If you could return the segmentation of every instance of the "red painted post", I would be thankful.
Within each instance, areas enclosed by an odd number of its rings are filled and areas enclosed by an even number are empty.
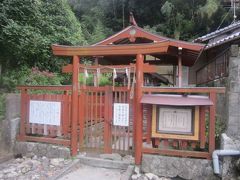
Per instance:
[[[26,113],[27,112],[26,109],[26,101],[27,89],[22,89],[21,92],[21,115],[20,130],[20,140],[23,140],[26,133],[25,130]]]
[[[71,152],[72,156],[76,156],[77,154],[77,131],[78,113],[78,99],[79,81],[79,57],[77,56],[73,56],[73,65],[72,86],[72,106],[71,110],[72,114],[71,119]]]
[[[182,49],[180,46],[178,49],[178,86],[181,87],[182,87]]]
[[[111,142],[112,135],[111,131],[112,109],[112,88],[110,86],[106,86],[105,89],[105,96],[104,105],[105,103],[104,110],[104,153],[112,153]]]
[[[135,107],[135,115],[134,119],[135,123],[134,122],[136,135],[135,144],[135,162],[137,165],[141,164],[142,152],[142,137],[143,131],[142,133],[143,125],[143,115],[142,104],[140,103],[142,95],[142,89],[141,89],[143,85],[143,73],[144,57],[142,54],[138,54],[136,58],[136,80]]]
[[[85,115],[85,108],[83,104],[81,103],[86,102],[85,99],[85,92],[83,91],[81,91],[81,93],[79,97],[80,98],[79,101],[79,108],[78,106],[79,110],[78,108],[79,112],[79,125],[80,129],[79,136],[79,148],[82,148],[84,144],[83,141],[84,143],[84,131]]]
[[[210,92],[210,99],[213,103],[212,107],[211,105],[210,108],[210,112],[209,117],[210,115],[209,122],[209,153],[211,154],[215,149],[215,114],[216,98],[216,93],[214,92]]]
[[[205,148],[206,141],[205,130],[206,132],[205,124],[206,126],[205,119],[205,106],[201,106],[200,109],[200,148],[203,149]]]

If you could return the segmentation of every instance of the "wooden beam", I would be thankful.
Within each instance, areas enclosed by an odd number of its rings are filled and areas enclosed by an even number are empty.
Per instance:
[[[152,92],[159,93],[164,93],[162,92],[170,93],[168,92],[177,93],[208,93],[212,92],[221,93],[225,93],[225,87],[192,87],[186,88],[170,87],[163,88],[155,87],[144,87],[143,86],[142,91],[148,93],[154,93]]]
[[[188,151],[182,150],[178,150],[164,149],[148,148],[143,148],[142,151],[143,153],[152,154],[158,154],[174,156],[183,157],[195,157],[200,158],[211,159],[211,154],[207,152]]]
[[[168,41],[165,41],[156,43],[151,43],[128,45],[118,45],[98,46],[70,46],[52,45],[53,54],[55,55],[66,56],[99,56],[120,55],[131,55],[142,54],[163,53],[167,53],[169,43]]]
[[[79,71],[80,73],[84,73],[84,69],[87,68],[85,69],[97,70],[95,69],[99,68],[101,69],[101,73],[105,73],[112,72],[114,68],[117,69],[123,68],[121,69],[127,68],[131,68],[132,72],[133,70],[134,72],[135,64],[131,64],[129,65],[93,65],[89,66],[79,65]],[[153,65],[148,64],[150,63],[145,63],[143,66],[143,72],[146,73],[154,73],[158,72],[159,68],[159,66]],[[68,65],[63,66],[62,71],[64,73],[72,73],[72,64],[68,64]]]
[[[134,123],[136,135],[135,144],[135,162],[137,165],[141,164],[142,152],[142,146],[143,128],[143,113],[141,101],[142,94],[142,90],[141,89],[143,85],[143,73],[144,57],[142,54],[138,54],[136,60],[136,82],[135,101],[135,112]]]
[[[69,85],[53,86],[55,85],[51,86],[47,85],[49,86],[37,86],[33,85],[35,86],[18,86],[17,89],[22,90],[42,90],[57,91],[67,91],[71,90],[71,86]]]
[[[38,142],[49,143],[62,145],[66,146],[70,146],[70,141],[66,139],[51,138],[43,137],[26,136],[21,137],[18,136],[17,139],[20,141],[27,141]]]
[[[71,124],[71,152],[72,156],[76,156],[77,154],[77,143],[78,139],[77,132],[78,112],[78,102],[79,78],[79,58],[78,56],[74,56],[73,59],[73,64],[72,73],[73,71],[72,80],[72,104],[71,111],[72,109]]]

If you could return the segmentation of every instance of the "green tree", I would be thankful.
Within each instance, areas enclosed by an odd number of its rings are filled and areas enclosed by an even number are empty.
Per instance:
[[[51,44],[56,43],[70,45],[81,45],[85,43],[80,23],[76,18],[66,0],[3,0],[0,5],[0,22],[1,26],[0,33],[0,62],[4,69],[17,67],[25,65],[32,67],[38,66],[41,69],[48,69],[52,71],[60,70],[62,61],[53,56],[51,50]]]

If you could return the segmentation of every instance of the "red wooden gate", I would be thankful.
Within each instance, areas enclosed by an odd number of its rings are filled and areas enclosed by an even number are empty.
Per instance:
[[[132,104],[130,100],[130,94],[128,89],[124,87],[116,87],[113,91],[112,87],[107,86],[103,87],[88,87],[80,89],[79,102],[79,122],[78,120],[79,128],[79,149],[83,151],[84,150],[91,150],[108,153],[117,152],[125,154],[127,153],[131,153],[132,145],[132,134],[133,130],[132,121]],[[130,103],[130,123],[129,127],[125,127],[115,126],[113,123],[113,103]]]

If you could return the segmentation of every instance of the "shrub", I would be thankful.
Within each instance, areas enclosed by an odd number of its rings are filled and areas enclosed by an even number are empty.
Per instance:
[[[19,85],[61,85],[62,80],[63,82],[63,77],[58,75],[59,74],[48,72],[50,71],[41,71],[37,68],[33,68],[31,69],[25,66],[24,66],[19,69],[20,70],[14,71],[14,70],[6,72],[3,76],[1,82],[2,80],[2,88],[6,89],[7,91],[12,92],[16,91],[16,86]]]

